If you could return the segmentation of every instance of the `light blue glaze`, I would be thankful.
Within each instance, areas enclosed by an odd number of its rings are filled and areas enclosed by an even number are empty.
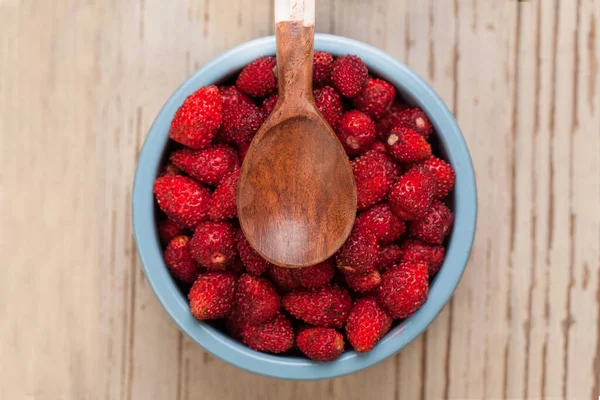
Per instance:
[[[394,84],[404,98],[423,109],[432,121],[446,156],[457,173],[454,200],[455,223],[443,266],[430,289],[428,300],[417,313],[390,331],[374,349],[365,355],[350,351],[334,362],[328,363],[313,362],[304,358],[275,356],[253,351],[210,326],[198,321],[190,314],[186,297],[181,294],[166,268],[156,228],[155,204],[152,192],[153,183],[161,164],[171,121],[177,109],[187,97],[200,87],[221,81],[258,57],[275,54],[275,38],[267,37],[245,43],[226,52],[204,66],[184,82],[162,108],[147,137],[141,152],[135,178],[132,203],[134,232],[138,250],[147,279],[163,307],[179,327],[191,338],[214,356],[245,370],[273,377],[298,380],[333,378],[358,371],[371,366],[396,353],[423,332],[450,299],[463,273],[470,253],[475,231],[477,206],[475,177],[468,149],[455,120],[446,106],[430,86],[406,66],[389,55],[369,45],[339,36],[316,34],[315,49],[327,51],[335,55],[352,54],[359,55],[372,71]]]

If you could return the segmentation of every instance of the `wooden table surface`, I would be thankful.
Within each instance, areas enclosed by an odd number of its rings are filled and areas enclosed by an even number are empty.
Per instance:
[[[370,43],[403,60],[430,82],[457,116],[472,153],[479,187],[479,217],[477,235],[470,263],[455,296],[427,332],[399,354],[366,371],[335,380],[297,383],[264,378],[237,370],[204,352],[175,327],[154,297],[137,258],[131,226],[131,187],[139,149],[159,108],[180,83],[198,67],[236,44],[273,33],[271,0],[51,0],[0,0],[0,249],[3,266],[0,282],[0,399],[364,399],[428,399],[539,398],[597,399],[600,387],[600,0],[318,0],[318,31],[339,34]]]

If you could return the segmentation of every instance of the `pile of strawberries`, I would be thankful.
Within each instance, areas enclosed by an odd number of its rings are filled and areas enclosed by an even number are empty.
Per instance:
[[[153,185],[158,205],[167,217],[159,221],[160,238],[166,246],[164,256],[166,265],[188,294],[191,312],[198,320],[218,320],[230,335],[256,350],[279,354],[296,348],[312,360],[331,361],[342,355],[347,343],[359,352],[368,352],[389,331],[394,320],[405,319],[417,311],[427,299],[430,281],[442,265],[445,249],[443,245],[453,225],[453,214],[443,201],[454,187],[455,175],[449,164],[433,155],[428,139],[434,130],[423,110],[409,107],[397,99],[394,87],[384,80],[371,76],[361,59],[351,55],[334,58],[330,53],[316,51],[314,57],[314,99],[320,111],[334,129],[352,162],[358,193],[358,215],[350,237],[334,257],[320,264],[305,269],[286,269],[271,264],[254,251],[239,229],[235,197],[241,162],[253,137],[277,102],[276,58],[264,56],[245,67],[231,86],[204,86],[186,99],[173,118],[170,135],[175,143],[168,162]]]

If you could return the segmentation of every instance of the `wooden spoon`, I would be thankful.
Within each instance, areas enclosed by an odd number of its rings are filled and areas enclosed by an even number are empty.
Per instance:
[[[266,259],[276,265],[293,268],[314,265],[331,257],[348,238],[356,216],[356,188],[352,168],[345,152],[333,130],[319,112],[313,99],[312,84],[314,28],[314,0],[275,0],[276,34],[278,70],[279,98],[274,110],[253,139],[242,166],[237,193],[237,203],[240,225],[251,246]]]

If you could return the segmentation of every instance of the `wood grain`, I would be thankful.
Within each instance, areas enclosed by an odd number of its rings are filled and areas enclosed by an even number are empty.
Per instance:
[[[479,218],[475,246],[466,273],[454,297],[428,331],[398,355],[352,376],[321,382],[283,382],[242,372],[213,358],[179,332],[158,304],[142,273],[131,232],[130,191],[139,148],[159,108],[183,79],[204,63],[229,48],[250,39],[272,34],[273,9],[270,2],[197,0],[54,1],[0,0],[0,252],[4,265],[0,288],[0,361],[0,399],[327,399],[439,399],[444,398],[593,399],[600,395],[600,71],[600,0],[374,0],[322,0],[317,3],[317,31],[339,34],[370,43],[405,61],[434,87],[457,116],[473,157],[479,187]]]

